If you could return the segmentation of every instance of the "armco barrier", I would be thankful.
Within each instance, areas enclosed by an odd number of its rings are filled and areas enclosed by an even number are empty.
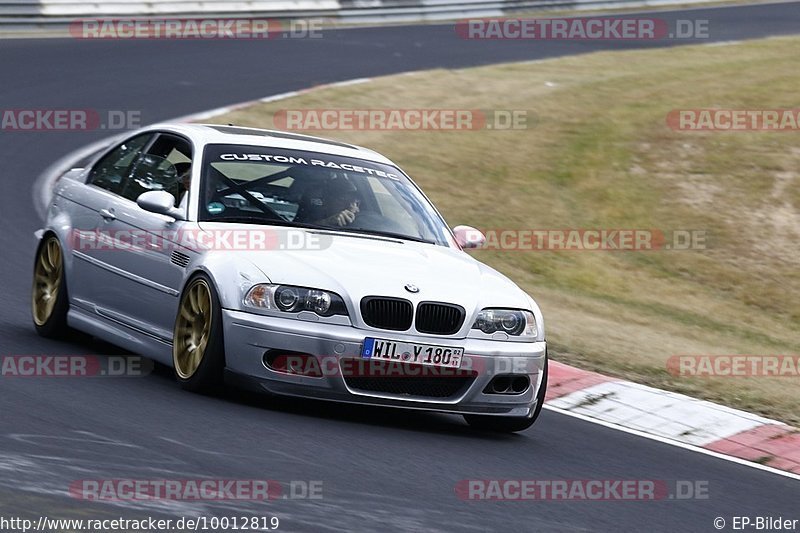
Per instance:
[[[697,3],[708,0],[446,0],[177,0],[99,0],[95,1],[61,0],[0,0],[0,29],[13,31],[42,28],[63,29],[76,18],[113,17],[179,17],[188,18],[209,16],[289,18],[319,18],[344,21],[384,21],[452,19],[467,16],[497,16],[526,10],[547,9],[579,9]]]

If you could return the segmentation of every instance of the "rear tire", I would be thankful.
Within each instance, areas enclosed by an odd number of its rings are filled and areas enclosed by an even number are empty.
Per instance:
[[[532,412],[528,417],[514,417],[483,415],[463,415],[467,423],[473,428],[478,430],[507,433],[517,432],[526,430],[534,424],[540,415],[546,395],[549,362],[546,356],[545,361],[541,386],[537,394],[537,401],[536,406]]]
[[[173,332],[173,364],[176,380],[183,389],[198,393],[211,394],[219,392],[223,389],[225,363],[221,308],[216,290],[210,278],[204,274],[198,274],[188,282],[181,295],[178,313]]]
[[[40,336],[48,338],[64,338],[70,330],[67,324],[67,316],[69,305],[62,249],[58,240],[55,235],[49,234],[42,239],[37,250],[34,267],[31,299],[32,307],[32,317],[36,331]]]

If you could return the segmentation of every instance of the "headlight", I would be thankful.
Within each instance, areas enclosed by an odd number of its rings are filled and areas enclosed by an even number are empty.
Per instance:
[[[479,314],[471,329],[478,329],[487,334],[491,334],[497,332],[503,332],[511,336],[534,337],[537,335],[537,331],[536,322],[533,314],[529,311],[505,309],[484,309]]]
[[[244,298],[244,302],[246,306],[262,309],[276,310],[293,313],[304,311],[311,311],[321,316],[348,315],[345,304],[341,297],[334,293],[322,290],[285,285],[259,284],[252,287]]]

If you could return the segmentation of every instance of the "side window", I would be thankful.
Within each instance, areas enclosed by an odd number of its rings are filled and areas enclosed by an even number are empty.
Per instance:
[[[163,190],[172,194],[176,198],[175,205],[179,205],[189,189],[192,152],[191,145],[187,140],[180,137],[168,134],[160,134],[144,156],[134,164],[130,179],[121,195],[135,201],[142,193],[155,190]]]
[[[92,169],[87,182],[117,194],[122,194],[126,184],[131,165],[141,154],[144,147],[152,136],[151,134],[144,134],[125,141],[98,161]]]

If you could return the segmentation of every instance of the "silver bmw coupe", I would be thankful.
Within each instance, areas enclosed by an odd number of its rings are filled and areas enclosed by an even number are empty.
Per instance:
[[[212,392],[231,382],[274,394],[461,414],[473,427],[494,431],[519,431],[528,428],[540,414],[547,384],[547,353],[542,315],[534,300],[506,277],[471,257],[464,249],[482,246],[482,232],[464,225],[450,229],[434,206],[406,174],[383,155],[357,146],[285,132],[216,125],[160,124],[136,131],[99,151],[56,179],[44,229],[39,230],[32,293],[33,322],[40,335],[55,337],[72,327],[174,368],[177,382],[189,391]]]

